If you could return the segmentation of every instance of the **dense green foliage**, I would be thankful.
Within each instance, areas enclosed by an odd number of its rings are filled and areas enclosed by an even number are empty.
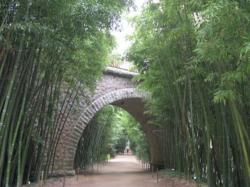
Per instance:
[[[165,166],[183,173],[198,180],[206,181],[210,187],[246,187],[250,186],[250,56],[250,0],[159,0],[159,3],[149,2],[139,17],[135,18],[136,31],[133,37],[133,44],[128,55],[130,60],[136,64],[140,72],[141,88],[151,92],[152,98],[147,104],[147,109],[153,123],[161,127],[161,140]],[[20,186],[28,181],[38,180],[42,175],[46,178],[53,170],[55,153],[62,131],[80,92],[94,88],[95,83],[109,59],[109,53],[114,43],[109,31],[114,26],[124,8],[130,5],[131,0],[1,0],[0,7],[0,186]],[[84,168],[88,165],[105,160],[107,153],[122,152],[129,138],[133,152],[141,159],[149,161],[148,145],[146,139],[136,121],[120,110],[108,107],[96,117],[86,129],[79,143],[75,161],[75,168]],[[113,58],[115,65],[122,60]]]
[[[189,1],[171,0],[160,0],[159,3],[148,3],[141,15],[135,18],[136,32],[133,37],[133,43],[128,56],[138,67],[141,74],[140,78],[142,82],[141,87],[152,93],[152,100],[148,102],[148,112],[154,116],[153,122],[163,128],[162,139],[164,162],[166,167],[175,169],[199,180],[207,181],[210,187],[221,186],[225,187],[250,186],[250,127],[249,123],[250,109],[250,25],[250,0],[235,0],[203,1],[193,0]]]
[[[112,148],[112,125],[114,121],[114,108],[111,106],[107,106],[97,113],[95,117],[93,118],[84,131],[82,136],[78,144],[77,150],[75,158],[75,162],[74,167],[82,170],[88,168],[88,166],[92,166],[95,164],[97,164],[107,160],[107,156],[108,154],[112,155],[114,154]]]
[[[130,114],[123,110],[119,109],[118,108],[115,114],[113,126],[113,139],[113,143],[115,146],[117,145],[116,140],[126,139],[126,144],[129,139],[130,144],[130,148],[132,151],[137,157],[137,158],[146,162],[149,162],[150,160],[149,146],[148,141],[144,132],[143,131],[142,127]],[[123,147],[122,151],[124,151],[125,145],[123,143]],[[116,151],[116,152],[120,153],[120,149],[119,151]]]
[[[108,156],[106,155],[114,156],[117,154],[123,154],[129,140],[130,143],[130,147],[133,153],[137,155],[138,159],[148,162],[149,160],[149,146],[145,136],[142,131],[141,127],[138,123],[130,114],[123,110],[112,106],[107,106],[100,110],[88,125],[84,131],[82,136],[78,144],[77,151],[75,159],[75,168],[84,169],[107,160]]]
[[[53,168],[53,161],[59,138],[72,106],[76,98],[80,87],[93,87],[96,80],[99,76],[107,61],[108,54],[113,46],[113,40],[109,32],[114,25],[122,11],[129,4],[130,0],[40,0],[36,1],[28,0],[1,0],[0,7],[0,143],[0,186],[21,186],[24,181],[37,180],[44,172],[44,178]]]

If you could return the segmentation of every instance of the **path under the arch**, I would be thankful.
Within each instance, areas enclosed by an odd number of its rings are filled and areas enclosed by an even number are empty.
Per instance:
[[[49,180],[45,183],[44,187],[58,187],[62,186],[67,187],[123,187],[196,187],[195,183],[188,182],[182,179],[177,178],[165,177],[164,178],[160,176],[157,184],[157,180],[156,173],[153,174],[144,170],[141,164],[136,160],[135,156],[129,155],[121,155],[113,159],[107,164],[100,169],[99,168],[99,172],[95,172],[91,174],[85,175],[81,175],[70,177]]]

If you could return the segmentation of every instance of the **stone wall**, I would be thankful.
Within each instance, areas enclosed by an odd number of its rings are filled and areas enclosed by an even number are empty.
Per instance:
[[[140,122],[149,140],[151,147],[151,151],[152,163],[158,164],[162,161],[161,157],[158,137],[153,133],[154,129],[146,123],[148,120],[144,113],[144,99],[149,96],[145,93],[139,91],[136,87],[136,83],[131,80],[138,74],[114,68],[108,68],[104,73],[102,79],[98,81],[96,88],[94,93],[89,93],[89,100],[86,100],[84,96],[80,97],[81,99],[78,104],[75,104],[74,109],[74,114],[68,120],[65,126],[62,134],[57,148],[53,174],[52,172],[51,175],[74,175],[74,169],[73,167],[76,150],[78,143],[85,128],[96,113],[106,105],[111,104],[118,106],[126,110]]]

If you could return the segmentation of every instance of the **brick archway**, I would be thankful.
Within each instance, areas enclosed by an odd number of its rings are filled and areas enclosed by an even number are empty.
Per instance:
[[[98,111],[107,105],[112,104],[118,101],[123,100],[135,98],[141,99],[142,100],[146,98],[146,94],[144,93],[138,92],[136,89],[132,88],[128,88],[126,89],[121,89],[114,91],[108,93],[100,97],[92,102],[90,106],[88,106],[84,112],[81,115],[78,121],[77,126],[77,130],[74,131],[74,135],[78,137],[81,136],[82,132],[86,126]],[[78,141],[80,139],[79,137]]]
[[[74,164],[74,160],[77,148],[78,143],[80,139],[85,128],[98,111],[102,109],[105,106],[110,104],[121,107],[131,114],[142,126],[145,133],[149,141],[151,149],[151,155],[152,163],[158,164],[161,160],[159,141],[158,137],[153,133],[154,129],[147,124],[148,119],[144,112],[144,99],[149,95],[136,89],[136,84],[131,80],[136,74],[119,70],[112,68],[107,70],[104,74],[102,79],[97,85],[95,92],[88,103],[83,101],[77,109],[79,111],[79,115],[74,116],[74,118],[68,121],[64,130],[62,134],[56,151],[56,155],[54,163],[54,167],[51,175],[75,175]]]

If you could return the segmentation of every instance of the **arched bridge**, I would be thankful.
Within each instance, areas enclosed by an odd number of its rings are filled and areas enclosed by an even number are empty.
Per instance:
[[[105,71],[101,80],[97,84],[95,91],[90,98],[88,102],[83,99],[80,103],[79,107],[77,108],[78,114],[68,120],[60,138],[59,143],[57,147],[53,170],[51,175],[72,175],[75,173],[74,164],[74,160],[78,143],[80,139],[85,128],[98,111],[105,106],[111,104],[120,107],[124,109],[132,115],[142,126],[150,145],[151,159],[151,163],[157,165],[161,164],[162,160],[160,150],[159,137],[155,134],[155,130],[152,126],[148,125],[148,117],[144,113],[144,101],[148,94],[141,92],[136,88],[138,84],[131,80],[138,74],[123,70],[109,67]]]

